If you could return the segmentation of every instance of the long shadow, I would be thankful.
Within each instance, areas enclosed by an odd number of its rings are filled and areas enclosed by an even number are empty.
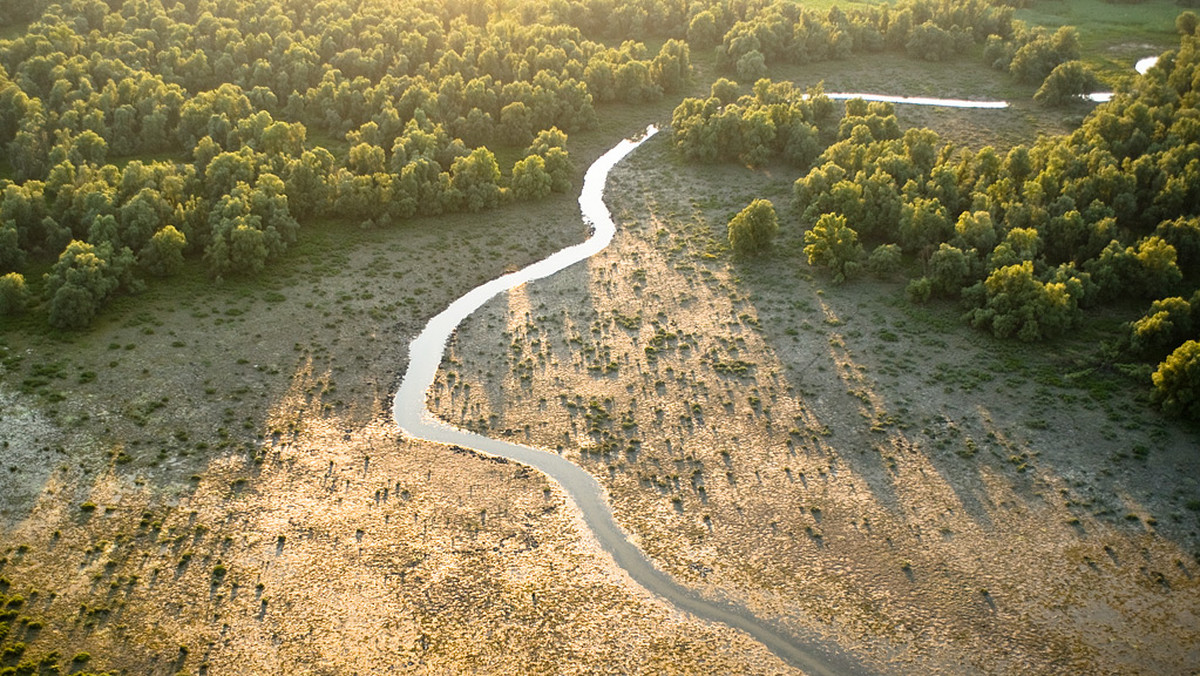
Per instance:
[[[640,585],[688,613],[741,630],[753,636],[784,661],[811,674],[866,674],[866,669],[857,659],[813,635],[801,635],[778,628],[734,604],[704,599],[658,570],[630,540],[614,519],[601,486],[588,472],[555,453],[492,439],[439,422],[426,408],[426,393],[435,376],[448,338],[460,322],[497,294],[524,283],[553,274],[606,248],[616,229],[602,196],[609,170],[658,130],[652,126],[640,140],[622,142],[591,165],[586,175],[580,201],[584,219],[594,228],[593,236],[581,244],[568,247],[539,262],[475,288],[431,320],[411,344],[408,369],[394,399],[393,418],[402,430],[416,437],[504,457],[539,469],[563,486],[580,509],[590,530],[616,563]]]

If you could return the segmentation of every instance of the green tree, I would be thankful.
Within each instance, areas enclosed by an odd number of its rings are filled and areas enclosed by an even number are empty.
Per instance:
[[[972,268],[972,261],[968,254],[955,247],[943,242],[938,249],[929,258],[929,275],[933,292],[942,296],[953,297],[957,296],[970,280]]]
[[[823,214],[814,226],[804,234],[804,252],[810,265],[818,265],[828,268],[833,272],[835,282],[841,283],[854,276],[864,252],[856,232],[846,224],[846,220],[843,216],[834,214]]]
[[[1197,32],[1197,27],[1200,26],[1200,18],[1193,11],[1185,11],[1178,15],[1175,22],[1175,27],[1180,34],[1186,36],[1195,35]]]
[[[1097,76],[1081,61],[1073,60],[1055,66],[1034,95],[1034,100],[1043,105],[1052,107],[1063,106],[1073,102],[1082,101],[1089,94],[1098,90],[1102,85]]]
[[[740,57],[736,63],[736,69],[738,77],[745,81],[754,81],[764,77],[768,74],[767,68],[764,55],[759,50],[751,50]]]
[[[954,231],[954,226],[948,218],[946,209],[939,200],[917,197],[911,201],[906,201],[902,206],[898,233],[900,246],[911,252],[918,252],[927,247],[934,247],[950,238]]]
[[[968,313],[971,323],[978,328],[990,329],[995,336],[1003,338],[1014,337],[1026,342],[1030,342],[1059,334],[1071,326],[1077,314],[1077,300],[1072,297],[1065,282],[1043,283],[1034,276],[1032,261],[1025,261],[994,270],[981,285],[968,292],[981,306]]]
[[[779,229],[777,216],[773,204],[767,199],[756,199],[731,219],[728,224],[728,241],[736,253],[743,255],[754,256],[768,248]]]
[[[128,280],[129,265],[132,261],[132,253],[127,249],[114,253],[112,245],[106,242],[98,246],[75,240],[69,243],[49,273],[45,274],[44,296],[48,302],[50,324],[59,328],[79,328],[89,325],[103,304]]]
[[[545,163],[542,157],[538,155],[531,155],[516,162],[513,167],[511,183],[512,195],[516,200],[534,200],[543,198],[549,195],[552,190],[553,180],[545,168]]]
[[[1173,291],[1182,278],[1182,272],[1177,265],[1175,248],[1160,237],[1151,236],[1139,242],[1134,257],[1140,266],[1133,280],[1144,297],[1163,296]]]
[[[710,97],[716,98],[723,106],[737,101],[740,95],[740,91],[738,83],[723,77],[714,81],[710,88]]]
[[[461,195],[462,205],[466,210],[473,212],[496,206],[502,195],[498,182],[501,174],[494,155],[485,146],[474,150],[468,156],[457,158],[451,168],[451,187]]]
[[[965,211],[960,214],[955,226],[955,236],[953,242],[957,247],[974,249],[985,256],[996,246],[997,235],[991,214],[986,211]]]
[[[1162,362],[1152,376],[1153,387],[1152,400],[1161,406],[1165,412],[1195,420],[1200,420],[1200,342],[1189,340],[1181,345]]]
[[[883,244],[878,246],[871,252],[866,265],[868,270],[873,274],[879,277],[884,278],[898,271],[902,263],[902,252],[899,246],[895,244]]]
[[[10,272],[0,277],[0,316],[21,314],[27,306],[30,298],[30,292],[26,286],[24,276],[15,272]]]
[[[0,271],[17,269],[25,262],[25,254],[19,246],[19,235],[15,221],[0,221]]]
[[[187,240],[184,234],[171,225],[166,225],[152,236],[147,244],[140,252],[138,256],[139,262],[150,274],[161,277],[168,277],[179,271],[183,264],[183,251],[186,247]]]
[[[707,9],[694,15],[689,24],[687,32],[687,42],[696,48],[705,49],[714,47],[720,39],[715,17],[712,11]]]

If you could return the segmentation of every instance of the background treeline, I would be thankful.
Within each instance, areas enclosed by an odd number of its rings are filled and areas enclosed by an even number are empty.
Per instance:
[[[776,2],[728,26],[716,48],[717,64],[748,82],[765,77],[769,63],[783,62],[800,64],[845,57],[853,53],[896,51],[918,59],[938,62],[969,51],[981,44],[984,61],[1010,74],[1020,82],[1043,85],[1036,98],[1052,105],[1079,98],[1100,85],[1080,61],[1077,31],[1067,25],[1053,32],[1014,21],[1012,8],[975,0],[964,2],[909,0],[901,3],[818,13],[791,2]],[[807,166],[838,131],[842,139],[861,120],[877,135],[885,133],[874,125],[889,124],[887,135],[899,135],[899,127],[889,112],[880,116],[863,109],[839,125],[833,117],[833,108],[817,89],[806,93],[811,102],[784,83],[759,82],[752,96],[741,97],[734,81],[718,80],[707,99],[687,98],[675,109],[672,120],[675,143],[689,160],[706,162],[735,160],[754,166],[778,157],[798,166]],[[694,16],[687,33],[692,48],[712,43],[731,19],[715,9],[707,9]]]
[[[1157,363],[1155,398],[1167,408],[1200,418],[1200,225],[1200,38],[1185,34],[1177,51],[1164,54],[1156,67],[1108,103],[1098,106],[1074,133],[999,153],[989,146],[976,152],[941,143],[934,131],[922,129],[899,130],[891,105],[849,100],[836,137],[805,176],[795,181],[793,205],[804,229],[807,258],[846,279],[867,268],[885,274],[897,269],[902,254],[916,259],[923,274],[908,285],[909,297],[918,302],[934,297],[963,299],[966,321],[997,336],[1032,341],[1058,335],[1074,326],[1087,309],[1135,298],[1151,304],[1143,317],[1129,324],[1109,349],[1112,360]]]
[[[445,3],[425,10],[411,3],[303,1],[185,2],[73,0],[49,5],[19,38],[0,42],[0,136],[9,178],[0,179],[0,315],[38,306],[56,327],[85,326],[111,296],[177,271],[186,257],[202,259],[211,276],[257,273],[295,241],[302,226],[330,215],[378,226],[417,215],[490,208],[510,199],[533,199],[570,188],[574,170],[565,151],[566,133],[597,125],[596,103],[649,101],[683,85],[691,70],[688,46],[668,39],[655,55],[633,40],[611,47],[586,37],[578,26],[551,22],[530,3],[496,15],[486,3]],[[36,299],[21,272],[53,262]],[[502,171],[491,148],[526,148],[512,167]],[[4,19],[32,15],[28,7]]]

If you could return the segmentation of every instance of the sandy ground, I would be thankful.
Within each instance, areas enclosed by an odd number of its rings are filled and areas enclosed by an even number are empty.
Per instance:
[[[1200,663],[1197,598],[1196,436],[1156,417],[1134,394],[1076,363],[1086,340],[1038,351],[991,340],[960,325],[953,307],[906,305],[899,280],[862,280],[837,288],[799,261],[798,233],[788,229],[764,262],[731,261],[723,243],[725,221],[758,194],[784,205],[793,177],[786,169],[687,168],[674,163],[662,135],[614,172],[612,200],[621,231],[609,252],[491,304],[465,324],[435,386],[434,405],[448,420],[562,451],[596,474],[612,494],[618,519],[665,570],[708,595],[734,599],[776,622],[824,634],[886,673],[1191,673]],[[408,341],[426,317],[475,284],[582,237],[557,215],[573,209],[574,196],[543,204],[370,235],[348,247],[333,233],[326,245],[298,251],[281,278],[144,298],[113,308],[92,332],[70,337],[8,335],[0,350],[6,370],[0,389],[0,578],[26,599],[0,644],[27,643],[25,658],[90,652],[89,668],[139,673],[791,673],[761,646],[732,630],[694,622],[633,587],[592,542],[555,486],[522,468],[397,438],[383,417]]]
[[[25,653],[2,657],[4,667],[57,652],[63,667],[80,651],[92,655],[86,668],[134,674],[359,673],[786,673],[784,665],[751,639],[726,628],[704,625],[649,597],[626,579],[592,540],[557,487],[530,470],[399,438],[385,417],[409,339],[428,317],[474,285],[583,238],[571,194],[542,203],[384,232],[331,237],[294,254],[280,277],[214,286],[202,282],[186,294],[150,294],[111,309],[90,332],[65,336],[7,335],[0,345],[5,370],[0,396],[0,593],[25,598],[10,626],[0,629],[0,648],[26,644]]]
[[[901,282],[862,280],[838,288],[801,262],[795,227],[787,221],[775,255],[764,261],[732,261],[722,242],[727,218],[764,190],[782,210],[792,178],[782,170],[693,169],[677,165],[658,138],[614,172],[610,199],[620,227],[612,248],[574,268],[491,303],[462,327],[434,390],[436,408],[447,420],[561,451],[590,469],[610,490],[618,517],[660,566],[713,597],[732,597],[765,617],[823,633],[886,671],[902,673],[1190,673],[1200,665],[1197,515],[1185,505],[1197,497],[1197,436],[1155,416],[1128,386],[1080,370],[1072,354],[1092,348],[1081,341],[1040,348],[1000,343],[960,325],[953,307],[914,308],[904,303]]]

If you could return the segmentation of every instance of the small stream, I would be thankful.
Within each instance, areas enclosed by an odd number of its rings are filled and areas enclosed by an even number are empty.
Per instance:
[[[584,521],[600,545],[635,582],[681,610],[705,620],[718,622],[748,633],[789,664],[813,675],[853,674],[866,673],[858,662],[815,636],[797,636],[756,617],[744,608],[728,603],[706,599],[679,584],[652,564],[615,521],[603,488],[592,475],[557,453],[494,439],[461,429],[436,418],[426,407],[426,394],[441,362],[448,339],[459,323],[496,295],[530,281],[549,276],[604,249],[612,239],[616,228],[602,197],[608,173],[621,160],[658,131],[653,125],[638,139],[624,140],[593,163],[586,173],[579,203],[584,221],[593,228],[588,240],[565,248],[540,261],[476,287],[431,319],[410,345],[410,362],[393,402],[393,418],[401,429],[411,437],[467,448],[511,460],[538,469],[562,486],[581,511]]]
[[[498,294],[550,275],[586,259],[607,247],[615,233],[615,225],[603,199],[607,177],[616,164],[659,131],[651,125],[640,138],[623,140],[595,161],[587,170],[579,200],[583,220],[593,229],[586,241],[565,248],[541,260],[476,287],[431,319],[409,346],[410,362],[393,401],[393,417],[398,426],[411,437],[471,449],[536,468],[561,485],[579,508],[585,523],[601,546],[636,583],[685,612],[738,629],[754,637],[785,662],[809,674],[822,675],[868,673],[856,659],[814,635],[800,636],[759,618],[741,606],[705,598],[679,584],[649,561],[614,519],[603,488],[591,474],[557,453],[495,439],[461,429],[438,419],[426,407],[426,395],[440,365],[449,338],[462,321]],[[1007,102],[878,95],[866,93],[828,93],[830,99],[845,100],[854,98],[904,104],[981,109],[1007,109]],[[1139,61],[1136,68],[1143,73],[1153,66],[1157,56]]]

